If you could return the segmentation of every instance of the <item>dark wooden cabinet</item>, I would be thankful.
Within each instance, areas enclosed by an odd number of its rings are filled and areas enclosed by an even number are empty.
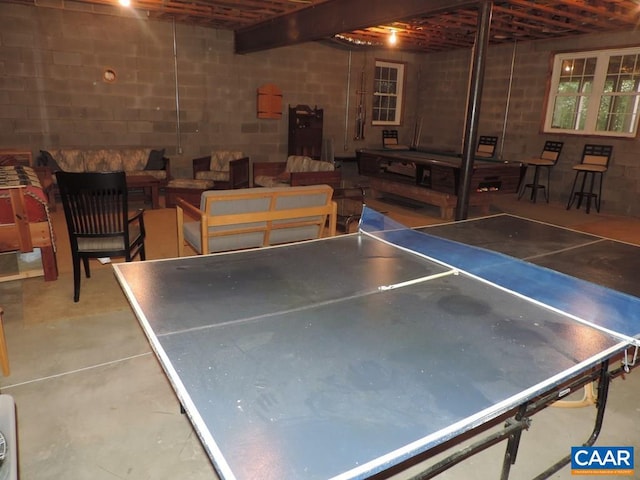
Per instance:
[[[294,107],[289,106],[289,126],[288,149],[288,155],[304,155],[317,160],[321,159],[323,127],[323,109],[314,108],[304,105],[298,105]]]

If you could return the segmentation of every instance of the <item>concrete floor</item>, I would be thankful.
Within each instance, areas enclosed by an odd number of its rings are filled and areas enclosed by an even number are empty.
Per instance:
[[[110,266],[92,263],[92,279],[82,279],[81,299],[77,305],[72,302],[72,283],[61,209],[55,215],[55,226],[58,233],[60,277],[55,283],[36,278],[0,283],[0,301],[5,311],[5,326],[12,371],[9,377],[0,378],[0,391],[12,395],[16,400],[19,435],[20,477],[24,480],[66,479],[70,480],[157,479],[213,479],[217,477],[186,416],[182,415],[173,392],[132,312],[114,278]],[[512,479],[531,478],[588,437],[595,414],[594,407],[576,409],[550,408],[535,416],[531,429],[523,434],[521,450],[511,475]],[[495,209],[640,244],[640,220],[565,210],[562,205],[534,204],[509,196],[499,200]],[[640,465],[640,370],[623,379],[616,379],[611,386],[609,404],[599,445],[635,445],[636,465]],[[175,225],[172,212],[163,209],[147,212],[149,228],[148,246],[149,258],[170,257],[175,249]],[[499,478],[504,447],[503,443],[478,455],[442,475],[446,479],[474,479]],[[427,207],[406,207],[372,200],[371,205],[412,226],[438,223],[437,212]],[[571,479],[570,470],[566,468],[551,478]]]

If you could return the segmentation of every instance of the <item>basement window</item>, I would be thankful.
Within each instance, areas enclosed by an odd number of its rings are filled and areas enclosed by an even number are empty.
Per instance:
[[[394,62],[376,60],[375,67],[372,109],[372,125],[400,125],[402,115],[405,64]]]
[[[640,47],[628,48],[556,54],[553,60],[553,69],[546,110],[544,130],[549,133],[566,133],[620,137],[636,137],[640,109]]]

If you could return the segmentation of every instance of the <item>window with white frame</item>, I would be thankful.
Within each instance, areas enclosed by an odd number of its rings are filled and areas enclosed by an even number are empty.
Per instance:
[[[640,111],[640,47],[555,54],[544,127],[546,132],[555,133],[569,133],[623,137],[632,137],[636,136]]]
[[[405,64],[394,62],[376,60],[375,64],[374,85],[372,109],[372,125],[400,125],[402,116],[404,78]]]

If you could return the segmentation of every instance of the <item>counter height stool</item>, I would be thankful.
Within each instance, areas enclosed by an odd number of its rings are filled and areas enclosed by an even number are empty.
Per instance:
[[[601,145],[587,144],[584,147],[581,163],[573,166],[576,173],[566,209],[569,210],[577,198],[576,208],[580,208],[583,199],[586,199],[586,213],[590,213],[591,201],[595,199],[595,207],[599,213],[601,201],[603,176],[606,171],[613,151],[613,147],[609,145]],[[594,193],[594,187],[596,174],[599,178],[598,187],[598,193]],[[581,174],[582,178],[580,190],[576,190],[576,185]],[[587,184],[588,179],[588,190],[585,189]]]
[[[496,136],[480,136],[478,142],[477,148],[475,154],[476,157],[487,158],[493,158],[496,152],[498,137]]]
[[[523,183],[520,188],[518,199],[523,196],[527,188],[531,188],[531,201],[536,203],[538,190],[542,190],[548,204],[549,200],[550,170],[555,166],[559,159],[563,146],[563,142],[551,141],[546,141],[544,145],[543,149],[539,158],[534,158],[522,161],[524,168],[534,166],[534,171],[532,183]],[[540,169],[546,170],[547,176],[546,185],[540,184]]]

